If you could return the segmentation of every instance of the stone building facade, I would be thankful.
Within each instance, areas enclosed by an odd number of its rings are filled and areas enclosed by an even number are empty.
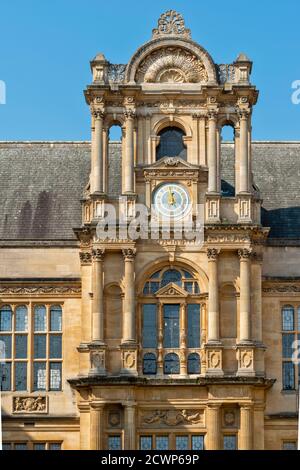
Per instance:
[[[300,333],[300,197],[298,181],[300,144],[293,142],[251,142],[251,117],[259,93],[251,81],[252,62],[242,53],[231,65],[216,65],[207,51],[194,42],[180,14],[171,10],[161,16],[150,40],[137,50],[127,65],[111,64],[99,53],[91,63],[92,81],[84,93],[91,112],[91,142],[0,142],[1,175],[0,280],[0,340],[6,354],[2,366],[3,448],[28,449],[208,449],[272,450],[294,448],[297,440],[298,366],[293,357],[293,344]],[[156,222],[154,234],[142,225],[140,238],[131,237],[128,230],[142,205],[149,210],[148,222]],[[178,221],[189,218],[201,240],[177,236]],[[110,208],[117,213],[116,231],[103,237],[103,229]],[[122,142],[109,142],[109,129],[114,125],[122,127]],[[222,127],[232,126],[235,141],[222,144]],[[170,226],[166,228],[159,216],[169,214]],[[200,210],[202,224],[196,225]]]

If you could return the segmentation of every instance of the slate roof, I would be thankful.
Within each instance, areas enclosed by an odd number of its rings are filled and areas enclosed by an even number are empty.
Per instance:
[[[90,142],[0,142],[0,240],[76,240],[72,228],[81,226],[81,207],[80,200],[89,178],[90,166]],[[271,227],[270,238],[275,239],[300,239],[300,142],[254,142],[252,149],[254,178],[264,200],[263,209],[263,225]],[[112,196],[116,196],[120,190],[120,163],[121,145],[113,142],[110,146],[110,166],[109,191]],[[222,154],[223,177],[228,186],[233,185],[232,169],[233,161],[233,144],[224,142]]]

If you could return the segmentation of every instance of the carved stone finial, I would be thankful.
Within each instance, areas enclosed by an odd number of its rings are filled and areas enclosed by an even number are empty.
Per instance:
[[[153,38],[160,36],[169,35],[173,35],[188,38],[192,37],[191,36],[190,30],[185,27],[185,22],[183,16],[174,10],[169,10],[162,14],[159,19],[157,28],[153,30]]]

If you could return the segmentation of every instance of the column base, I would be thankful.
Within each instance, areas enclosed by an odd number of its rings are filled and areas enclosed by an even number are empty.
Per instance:
[[[137,366],[138,368],[137,353],[137,344],[135,343],[130,343],[126,342],[128,343],[124,343],[121,345],[122,355],[122,368],[120,372],[121,377],[122,376],[138,376],[138,371]]]
[[[206,355],[206,364],[207,366],[205,376],[208,377],[224,377],[223,364],[223,357],[222,359],[223,347],[220,342],[212,342],[205,345]]]

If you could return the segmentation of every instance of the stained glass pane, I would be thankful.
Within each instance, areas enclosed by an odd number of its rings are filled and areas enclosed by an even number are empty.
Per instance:
[[[294,343],[296,338],[294,334],[283,334],[283,358],[288,359],[286,358],[292,359],[292,355],[293,355],[295,350],[293,346]]]
[[[156,161],[166,156],[171,157],[175,157],[177,156],[185,160],[186,160],[187,156],[187,151],[183,141],[184,133],[181,129],[174,127],[168,127],[164,129],[159,133],[160,138],[160,142],[157,148]]]
[[[50,353],[49,357],[57,359],[58,358],[62,358],[62,336],[60,335],[50,335]]]
[[[108,439],[108,450],[122,450],[121,441],[121,436],[109,436]]]
[[[157,348],[157,323],[156,304],[145,304],[143,306],[142,329],[142,344],[144,348]]]
[[[50,330],[53,331],[62,331],[62,308],[59,306],[51,306],[50,313]]]
[[[188,348],[200,348],[200,305],[194,304],[190,304],[187,306],[188,322],[188,327],[187,344]]]
[[[46,450],[46,444],[44,443],[38,443],[34,444],[34,450]]]
[[[200,361],[200,357],[199,355],[195,353],[196,354],[190,354],[188,357],[188,374],[192,375],[195,374],[200,374],[201,372]]]
[[[153,294],[154,294],[159,290],[160,286],[159,282],[151,282],[150,285],[150,293]]]
[[[0,335],[1,349],[1,356],[5,358],[6,359],[11,359],[12,357],[12,336],[10,335]]]
[[[27,363],[25,362],[16,362],[15,365],[15,387],[17,391],[26,391],[27,389]]]
[[[1,364],[0,365],[0,375],[1,387],[2,391],[10,391],[11,389],[11,364],[9,363],[3,363]]]
[[[27,307],[25,306],[20,306],[16,308],[16,331],[20,331],[23,332],[28,331],[28,314]]]
[[[161,451],[165,450],[169,450],[169,440],[168,436],[157,436],[156,439],[156,450],[161,450]]]
[[[12,331],[12,311],[10,307],[11,306],[2,306],[0,310],[0,331]]]
[[[224,450],[228,450],[231,451],[236,450],[237,445],[235,444],[237,444],[236,440],[237,442],[236,436],[232,436],[234,435],[230,436],[224,436]]]
[[[26,359],[27,357],[27,335],[16,335],[15,338],[15,357],[18,359]]]
[[[152,437],[150,436],[141,436],[140,439],[140,450],[152,450]]]
[[[35,362],[34,365],[34,389],[35,391],[40,390],[46,390],[46,363],[42,362]]]
[[[174,283],[181,287],[182,283],[182,277],[180,272],[176,270],[167,270],[163,275],[163,277],[161,283],[161,287],[163,287],[169,284],[170,283]]]
[[[150,354],[145,354],[143,360],[143,374],[148,375],[155,375],[157,372],[157,365],[156,358],[155,354],[149,353]]]
[[[27,444],[25,443],[16,443],[14,446],[14,450],[18,450],[20,451],[27,450]]]
[[[56,451],[61,450],[61,444],[59,443],[50,443],[49,446],[49,450]]]
[[[294,331],[295,327],[294,326],[294,308],[291,306],[287,306],[283,308],[282,313],[283,331]]]
[[[62,364],[60,363],[51,363],[50,366],[50,390],[55,391],[61,390],[61,376]]]
[[[192,436],[192,450],[199,451],[205,450],[204,449],[204,436],[200,436],[201,435],[197,436]]]
[[[180,367],[179,356],[178,358],[177,354],[172,354],[172,353],[166,355],[164,361],[164,373],[167,374],[180,374]]]
[[[176,436],[176,450],[189,450],[189,440],[188,436]]]
[[[164,348],[179,348],[179,322],[180,304],[165,304],[164,307]]]
[[[39,335],[34,335],[34,358],[37,359],[45,359],[46,357],[46,335],[42,335],[38,334]]]
[[[46,307],[44,306],[36,306],[34,310],[34,331],[46,331],[47,327],[46,326]]]
[[[287,363],[283,363],[283,389],[286,390],[295,390],[295,367],[293,363],[291,362],[285,362]]]

